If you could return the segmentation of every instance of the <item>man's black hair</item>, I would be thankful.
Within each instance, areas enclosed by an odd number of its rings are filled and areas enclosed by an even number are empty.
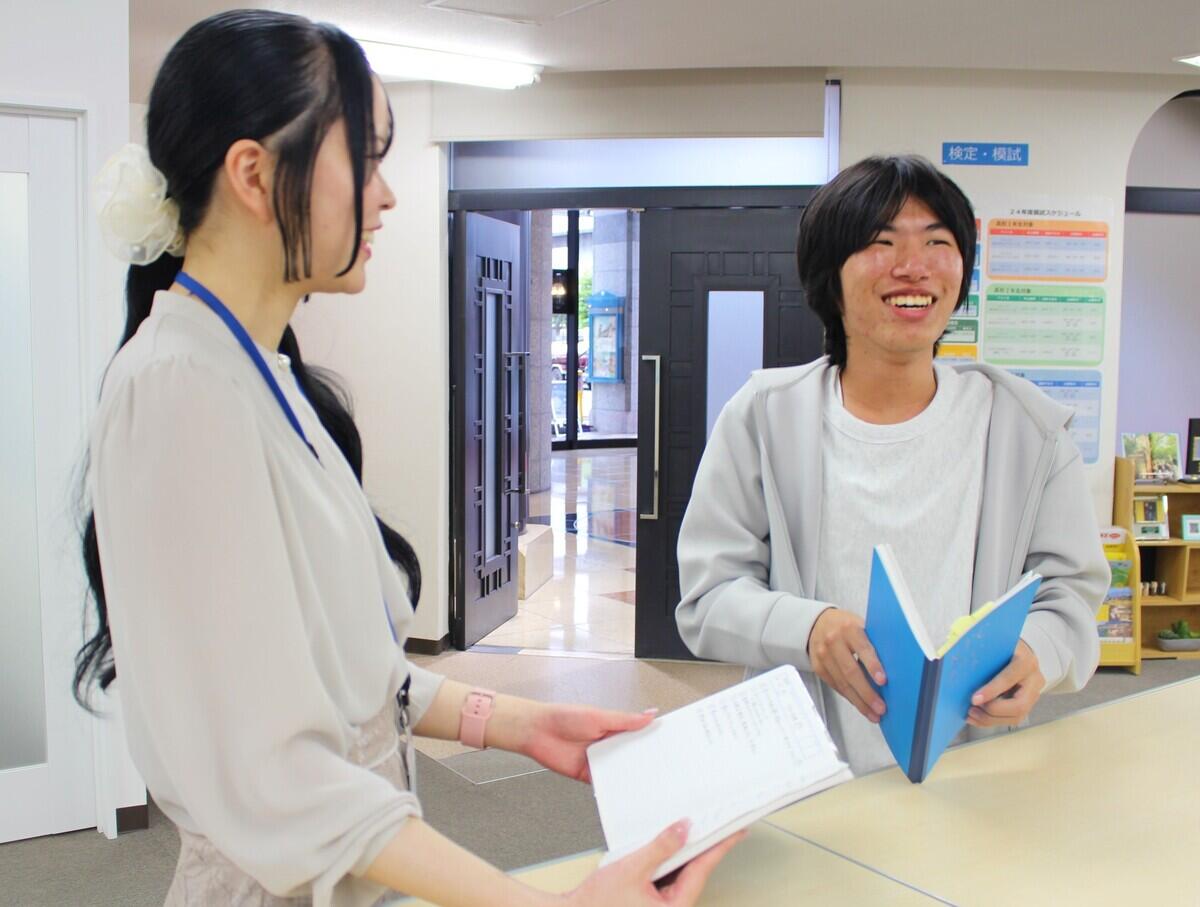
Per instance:
[[[833,365],[845,367],[847,354],[840,272],[847,258],[869,245],[883,227],[894,219],[908,198],[923,202],[954,236],[963,262],[963,278],[955,308],[960,307],[968,295],[975,259],[977,230],[974,209],[960,188],[926,159],[916,155],[868,157],[843,171],[816,193],[801,217],[797,249],[798,267],[807,302],[824,324],[824,350]]]

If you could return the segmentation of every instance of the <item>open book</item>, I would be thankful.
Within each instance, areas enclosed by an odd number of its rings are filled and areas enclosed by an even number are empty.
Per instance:
[[[673,822],[686,818],[693,822],[686,847],[657,869],[656,879],[676,869],[732,833],[789,804],[853,777],[843,764],[795,667],[783,666],[757,676],[656,719],[644,729],[603,739],[587,748],[595,797],[608,849],[606,864],[644,845]]]
[[[922,782],[940,756],[966,722],[972,696],[1006,666],[1012,658],[1041,577],[1033,572],[1025,575],[1003,597],[956,621],[945,644],[936,649],[915,607],[911,595],[888,545],[875,547],[869,589],[866,631],[887,676],[886,685],[876,688],[887,707],[879,725],[894,756],[912,783]]]

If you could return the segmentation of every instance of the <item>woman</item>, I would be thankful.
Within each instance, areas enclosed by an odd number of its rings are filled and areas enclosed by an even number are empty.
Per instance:
[[[79,654],[76,686],[81,697],[92,679],[107,687],[119,666],[130,750],[155,799],[180,830],[181,854],[167,904],[372,904],[391,889],[445,904],[691,904],[732,840],[691,863],[673,884],[658,890],[649,882],[652,869],[684,843],[686,827],[675,825],[640,852],[597,873],[566,897],[536,892],[468,854],[424,824],[412,786],[411,733],[511,749],[576,779],[588,780],[585,747],[607,734],[643,727],[653,717],[537,703],[468,688],[406,663],[402,646],[421,581],[412,547],[374,516],[361,490],[361,448],[353,420],[335,392],[304,365],[288,321],[297,302],[312,292],[359,292],[372,238],[395,199],[377,167],[391,139],[391,111],[356,42],[336,28],[269,11],[235,11],[212,17],[191,28],[167,55],[152,91],[147,119],[149,157],[126,150],[103,173],[106,238],[130,262],[125,338],[107,373],[91,441],[92,516],[85,537],[85,558],[98,609],[99,630]]]

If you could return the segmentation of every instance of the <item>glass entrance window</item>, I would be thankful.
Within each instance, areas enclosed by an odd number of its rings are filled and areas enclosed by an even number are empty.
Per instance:
[[[752,372],[763,367],[764,295],[762,291],[722,290],[708,292],[706,412],[707,420],[707,436],[710,437],[717,418],[725,404],[745,384]]]
[[[584,438],[594,431],[592,383],[589,378],[589,332],[588,301],[594,290],[594,272],[593,237],[595,218],[591,211],[581,211],[579,217],[578,259],[579,287],[577,358],[577,423],[576,427],[577,437]]]
[[[553,315],[551,341],[552,437],[560,447],[572,447],[581,442],[590,447],[637,438],[637,324],[640,214],[626,209],[609,210],[553,211],[551,263],[556,272],[566,271],[566,294],[577,285],[577,298],[565,306],[572,311]],[[577,365],[571,374],[570,360],[573,352]],[[578,226],[572,233],[572,218]]]
[[[567,414],[566,397],[567,391],[566,358],[568,327],[568,316],[564,314],[552,314],[551,319],[550,369],[551,383],[551,434],[553,439],[558,440],[565,439],[567,430]]]

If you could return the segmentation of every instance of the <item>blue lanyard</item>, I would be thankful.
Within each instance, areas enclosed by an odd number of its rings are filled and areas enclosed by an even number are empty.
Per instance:
[[[203,302],[218,315],[243,348],[262,376],[292,427],[319,463],[320,458],[312,444],[308,440],[299,421],[257,347],[244,327],[223,303],[205,286],[181,269],[174,280]],[[385,615],[393,640],[400,643],[385,600],[384,602]],[[406,702],[408,685],[406,680],[403,692]]]
[[[265,381],[293,429],[319,462],[320,458],[312,444],[308,440],[298,419],[262,356],[258,348],[246,330],[228,308],[206,287],[182,270],[177,273],[175,281],[201,300],[218,315],[248,355]]]

